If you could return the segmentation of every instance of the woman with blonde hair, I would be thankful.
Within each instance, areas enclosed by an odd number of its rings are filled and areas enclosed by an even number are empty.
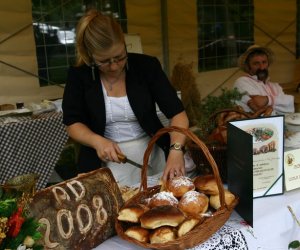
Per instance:
[[[144,152],[151,137],[163,126],[157,115],[156,104],[170,121],[170,125],[179,127],[188,128],[189,124],[183,105],[162,69],[157,58],[146,55],[133,53],[127,53],[124,36],[121,27],[118,22],[111,17],[102,14],[96,10],[91,10],[82,17],[77,25],[76,36],[77,64],[70,68],[63,98],[63,121],[66,126],[69,136],[82,145],[78,163],[79,172],[87,172],[105,165],[111,169],[116,180],[122,185],[131,185],[140,181],[140,169],[128,164],[121,164],[117,154],[122,154],[137,162],[142,163]],[[185,136],[179,133],[173,132],[168,135],[163,136],[158,140],[149,160],[150,168],[148,174],[152,175],[161,173],[164,180],[180,175],[185,175],[184,160],[184,152]]]

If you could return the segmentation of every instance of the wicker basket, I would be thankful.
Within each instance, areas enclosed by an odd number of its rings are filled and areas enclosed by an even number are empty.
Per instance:
[[[223,183],[227,183],[227,148],[226,144],[211,143],[209,144],[205,144],[216,162]],[[213,174],[213,171],[211,167],[209,162],[204,153],[198,145],[192,141],[187,142],[187,148],[196,166],[197,172],[200,175]]]
[[[212,236],[229,218],[234,208],[238,202],[238,197],[229,206],[225,204],[224,189],[216,163],[205,144],[194,134],[189,130],[176,127],[168,127],[166,128],[160,129],[150,141],[144,155],[143,166],[141,176],[141,183],[139,193],[126,202],[124,206],[139,203],[143,203],[144,200],[151,197],[160,191],[160,185],[147,188],[147,169],[149,157],[156,140],[163,134],[176,131],[185,135],[197,144],[201,148],[211,165],[217,184],[220,195],[220,201],[221,207],[213,213],[213,216],[205,218],[203,222],[199,224],[191,231],[185,235],[172,241],[165,243],[159,243],[153,244],[140,242],[125,235],[126,229],[133,224],[123,222],[116,219],[115,224],[116,232],[121,238],[145,248],[179,250],[193,247],[202,243]]]
[[[209,124],[215,124],[216,128],[208,135],[206,135],[206,145],[216,162],[218,166],[220,175],[223,182],[226,183],[227,181],[227,141],[227,123],[231,121],[245,119],[255,118],[261,115],[268,116],[272,112],[272,108],[268,106],[260,109],[255,113],[246,112],[240,108],[237,107],[235,108],[222,109],[215,112],[208,118]],[[205,174],[212,174],[212,169],[209,162],[204,153],[195,142],[189,141],[187,145],[190,152],[192,158],[195,164],[200,175]],[[219,118],[223,117],[224,120],[218,119]],[[212,135],[215,134],[216,136]]]

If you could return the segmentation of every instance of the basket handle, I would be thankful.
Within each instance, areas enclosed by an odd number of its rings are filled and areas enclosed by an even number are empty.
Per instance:
[[[141,179],[140,192],[142,189],[145,190],[147,189],[147,171],[149,158],[155,143],[159,138],[162,135],[166,133],[174,132],[178,132],[183,134],[189,138],[197,144],[202,150],[208,161],[211,165],[216,181],[218,187],[220,200],[221,208],[224,208],[225,204],[225,197],[223,184],[221,180],[218,168],[216,163],[210,152],[204,142],[203,142],[192,132],[188,129],[178,127],[174,126],[170,126],[170,127],[161,128],[150,140],[144,154],[142,171],[141,172]]]
[[[214,119],[218,114],[225,112],[235,112],[243,115],[247,118],[256,118],[262,115],[265,116],[270,116],[273,110],[272,106],[266,106],[259,109],[254,113],[248,112],[244,112],[246,111],[236,108],[234,108],[222,109],[214,112],[209,118],[210,121]]]
[[[231,108],[227,108],[229,109],[222,109],[214,112],[209,118],[209,120],[211,120],[215,118],[215,116],[216,116],[221,113],[226,112],[234,112],[244,115],[248,118],[251,118],[252,117],[251,114],[248,113],[242,110]]]

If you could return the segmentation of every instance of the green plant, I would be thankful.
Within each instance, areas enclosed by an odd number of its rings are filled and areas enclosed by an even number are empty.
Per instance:
[[[215,127],[215,121],[213,115],[216,112],[221,110],[226,109],[234,108],[236,105],[236,101],[241,100],[241,99],[244,94],[245,93],[240,93],[236,88],[232,89],[229,89],[223,88],[221,94],[217,96],[208,95],[205,99],[203,99],[199,108],[200,108],[200,115],[197,120],[197,126],[199,129],[196,133],[200,138],[205,139],[205,138]]]
[[[42,225],[34,218],[28,216],[28,209],[27,204],[30,200],[30,195],[26,193],[22,193],[22,195],[15,191],[5,192],[5,190],[0,187],[0,250],[9,249],[26,249],[39,250],[43,249],[43,246],[36,244],[36,241],[40,239],[43,235],[37,229]]]
[[[288,249],[298,249],[300,246],[300,242],[297,240],[290,242],[288,246]]]
[[[299,249],[300,247],[300,241],[298,240],[293,240],[295,241],[291,241],[288,246],[288,249]],[[293,210],[291,206],[288,205],[287,207],[292,216],[292,217],[298,226],[300,226],[300,223]]]

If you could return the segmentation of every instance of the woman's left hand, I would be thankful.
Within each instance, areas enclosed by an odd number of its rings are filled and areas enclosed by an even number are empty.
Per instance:
[[[184,176],[185,174],[184,152],[185,151],[170,149],[169,153],[162,179],[165,183],[168,179],[174,178],[176,176]],[[182,111],[182,112],[178,114],[171,118],[170,125],[187,129],[189,126],[189,122],[185,111]],[[179,132],[171,132],[170,135],[170,140],[171,144],[180,143],[178,144],[184,145],[185,143],[185,135]]]
[[[171,179],[177,176],[184,176],[185,174],[184,154],[184,152],[177,150],[170,150],[169,155],[167,160],[166,165],[162,178],[165,183],[168,179]]]

